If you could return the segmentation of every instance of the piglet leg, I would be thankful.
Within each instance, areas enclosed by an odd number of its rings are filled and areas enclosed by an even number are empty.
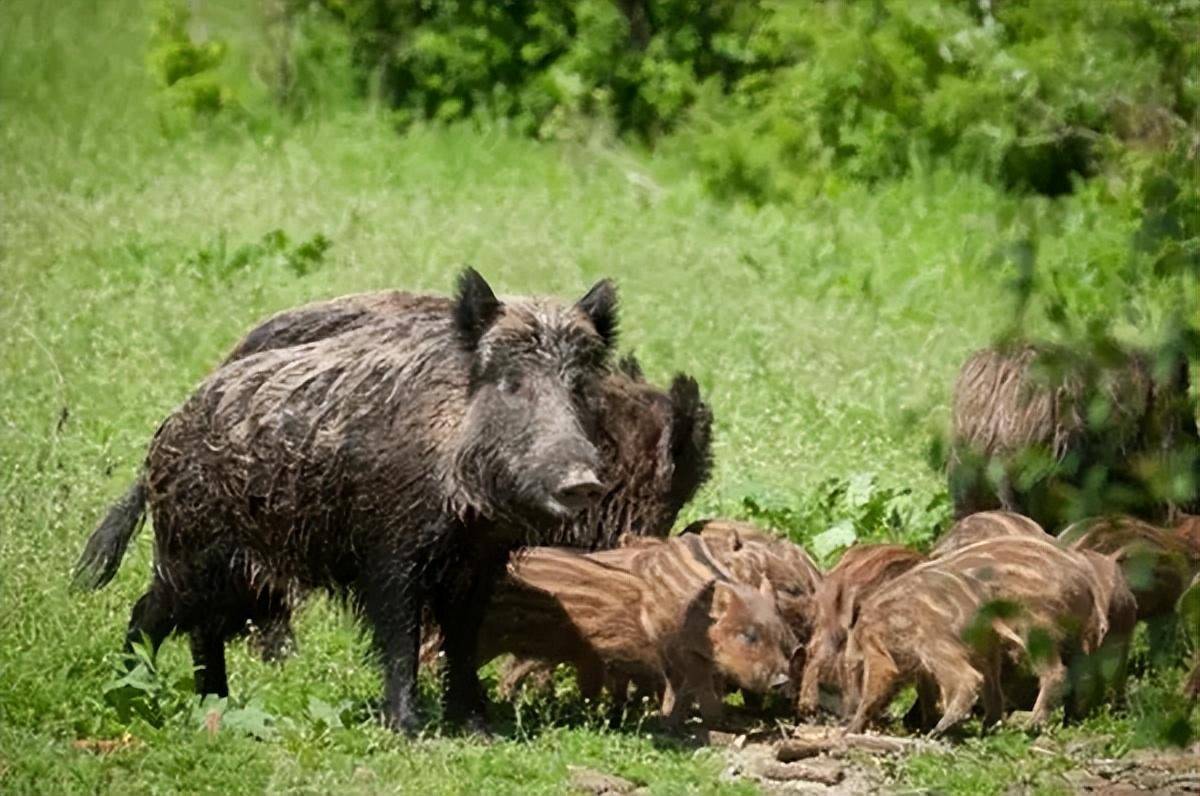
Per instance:
[[[876,644],[864,644],[864,663],[861,688],[861,694],[855,714],[848,728],[849,732],[855,733],[863,731],[867,725],[891,700],[900,686],[899,673],[890,656],[883,652],[881,647]]]
[[[677,673],[667,673],[666,684],[661,704],[661,712],[664,718],[664,722],[669,730],[677,732],[686,716],[690,701],[687,697],[684,679]]]
[[[1050,713],[1062,703],[1067,681],[1067,670],[1061,660],[1058,651],[1054,649],[1038,667],[1039,691],[1032,713],[1031,720],[1035,726],[1041,726],[1048,720]]]
[[[955,647],[938,649],[929,661],[933,676],[940,688],[943,706],[943,715],[930,734],[935,737],[968,718],[978,698],[986,676],[973,666],[965,649]]]

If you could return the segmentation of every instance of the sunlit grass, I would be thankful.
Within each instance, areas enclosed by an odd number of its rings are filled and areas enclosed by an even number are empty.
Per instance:
[[[1112,303],[1119,329],[1143,335],[1165,305],[1159,288],[1132,295],[1110,273],[1123,260],[1134,219],[1107,204],[1101,189],[1056,204],[1007,198],[974,178],[938,172],[895,184],[859,187],[802,207],[753,209],[716,203],[666,157],[592,144],[541,145],[493,132],[458,129],[397,135],[385,119],[362,110],[292,126],[279,122],[249,132],[218,127],[167,141],[160,135],[142,59],[147,17],[139,2],[96,4],[6,3],[0,35],[0,651],[0,784],[6,792],[61,791],[561,792],[568,764],[589,765],[650,784],[656,792],[740,790],[717,782],[720,758],[665,743],[631,725],[613,733],[568,705],[526,733],[502,710],[502,739],[491,745],[446,737],[407,743],[381,730],[367,716],[379,684],[351,621],[320,601],[297,622],[301,653],[281,668],[260,664],[238,646],[230,648],[234,706],[259,705],[276,727],[265,742],[232,730],[210,737],[186,710],[157,727],[136,721],[126,727],[103,699],[128,611],[149,576],[150,534],[138,540],[114,585],[98,595],[69,595],[66,574],[95,519],[135,474],[153,429],[250,325],[272,311],[322,297],[386,287],[446,291],[459,267],[471,263],[502,291],[578,294],[601,275],[617,279],[622,295],[622,342],[660,382],[679,369],[696,375],[716,414],[716,475],[685,516],[747,512],[746,498],[775,511],[803,505],[827,479],[872,478],[879,489],[910,489],[912,505],[925,505],[943,493],[942,477],[926,463],[929,435],[943,423],[952,375],[967,352],[987,342],[1011,320],[1010,267],[995,252],[1030,217],[1039,218],[1040,265],[1077,279],[1080,305]],[[259,242],[281,229],[293,246],[323,234],[334,244],[313,272],[300,277],[276,256],[260,256],[226,273],[209,265],[215,255]],[[984,769],[1025,749],[1025,737],[1005,735],[966,746],[951,768],[978,772],[968,790],[1007,786]],[[920,758],[900,772],[919,784],[953,786],[945,759]],[[1104,731],[1133,744],[1153,706],[1103,720]],[[128,731],[131,747],[102,758],[71,747],[75,738],[116,738]],[[159,665],[170,683],[188,677],[186,644],[171,642]],[[312,700],[352,707],[349,726],[330,727],[313,718]],[[920,539],[932,529],[916,526],[904,538]]]

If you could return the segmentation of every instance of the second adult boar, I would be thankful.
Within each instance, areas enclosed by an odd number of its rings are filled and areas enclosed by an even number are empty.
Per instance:
[[[1199,445],[1193,404],[1188,397],[1189,381],[1187,360],[1177,356],[1165,371],[1153,355],[1120,349],[1082,355],[1067,348],[1041,344],[1016,344],[977,351],[964,363],[954,386],[949,484],[958,517],[992,508],[1023,513],[1054,532],[1082,514],[1129,513],[1157,522],[1177,507],[1155,497],[1145,482],[1145,470],[1170,467],[1169,452]]]

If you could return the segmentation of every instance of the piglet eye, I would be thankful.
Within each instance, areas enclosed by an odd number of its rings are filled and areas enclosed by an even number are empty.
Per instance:
[[[759,640],[759,635],[757,629],[753,628],[748,628],[741,633],[743,640],[748,644],[757,644]]]
[[[505,376],[500,379],[498,386],[501,392],[511,395],[517,393],[520,388],[520,382],[516,377],[510,376]]]

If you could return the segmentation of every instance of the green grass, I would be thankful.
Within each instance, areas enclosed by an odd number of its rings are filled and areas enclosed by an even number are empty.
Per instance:
[[[580,294],[601,275],[615,277],[622,292],[622,342],[658,381],[681,369],[696,375],[716,414],[716,473],[684,517],[806,506],[834,479],[871,478],[872,490],[911,490],[912,505],[934,504],[945,491],[925,452],[944,420],[950,384],[960,361],[1011,323],[1013,267],[995,252],[1035,228],[1039,267],[1066,280],[1073,311],[1106,313],[1127,335],[1149,335],[1171,306],[1171,287],[1125,274],[1129,236],[1138,221],[1099,184],[1061,203],[1008,198],[974,178],[936,171],[897,183],[858,187],[805,206],[756,210],[714,202],[671,158],[594,143],[545,145],[466,128],[395,133],[384,116],[350,110],[295,125],[268,118],[253,125],[219,124],[174,138],[162,135],[144,59],[148,14],[139,2],[44,4],[9,0],[0,6],[0,617],[0,788],[6,792],[169,791],[562,792],[568,764],[587,765],[649,783],[654,792],[744,792],[750,787],[718,783],[721,758],[668,743],[631,725],[608,732],[578,701],[498,711],[502,732],[493,745],[439,736],[407,743],[378,728],[367,713],[379,683],[351,621],[319,600],[298,620],[300,654],[279,669],[230,647],[233,700],[224,730],[211,738],[178,680],[189,675],[185,643],[169,641],[159,662],[166,722],[124,721],[104,699],[129,607],[149,578],[150,534],[142,535],[113,585],[95,596],[69,594],[67,574],[89,530],[136,472],[153,429],[254,322],[273,311],[313,299],[385,287],[446,291],[460,267],[471,263],[502,291]],[[1061,763],[1024,762],[1030,738],[1002,733],[944,757],[921,757],[895,766],[903,782],[966,792],[1002,791],[1016,776],[1044,778]],[[1113,751],[1154,740],[1144,721],[1169,705],[1169,684],[1145,683],[1129,711],[1068,732],[1111,734]],[[301,277],[286,256],[318,234],[333,242],[323,260]],[[72,747],[75,739],[116,738],[128,732],[133,746],[104,757]],[[321,703],[347,708],[337,721],[322,719]],[[219,20],[237,20],[236,4],[216,4]],[[251,247],[281,229],[289,242]],[[903,538],[926,539],[931,527],[909,527]]]

